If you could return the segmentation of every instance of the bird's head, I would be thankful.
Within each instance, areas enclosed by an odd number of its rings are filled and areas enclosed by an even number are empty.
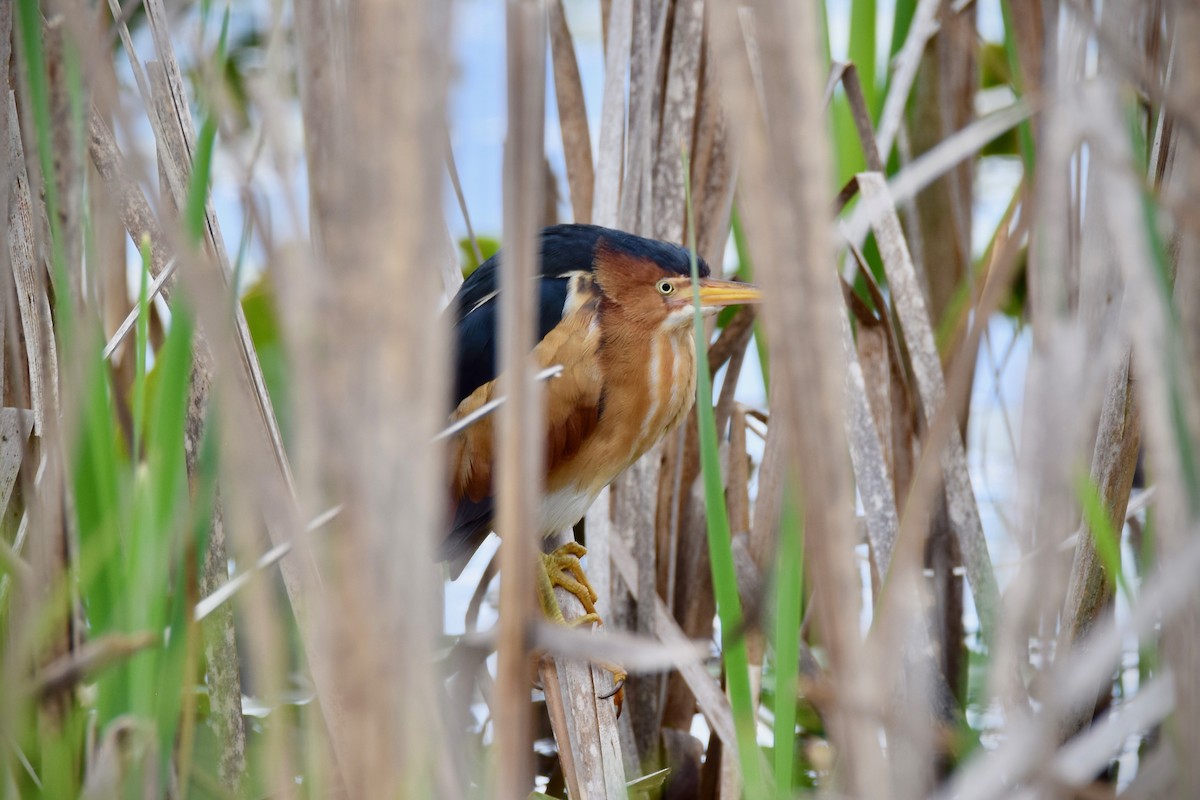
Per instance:
[[[693,324],[695,307],[688,251],[675,245],[631,237],[635,246],[630,247],[628,242],[602,239],[597,244],[594,263],[594,275],[606,301],[618,309],[621,316],[649,333],[686,330]],[[698,262],[700,310],[704,313],[713,313],[726,306],[761,302],[761,293],[757,287],[747,283],[712,279],[707,265],[701,258]]]

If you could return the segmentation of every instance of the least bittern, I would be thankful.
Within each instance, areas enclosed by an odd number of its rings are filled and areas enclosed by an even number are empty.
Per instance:
[[[679,246],[591,225],[558,225],[542,231],[538,333],[534,356],[540,368],[561,364],[563,372],[546,385],[546,473],[539,525],[544,536],[575,526],[602,489],[678,424],[690,409],[695,395],[696,367],[693,332],[694,311],[689,252]],[[452,423],[490,402],[498,389],[495,351],[499,256],[482,264],[463,284],[453,304],[457,352]],[[455,578],[492,528],[493,505],[492,484],[494,430],[490,416],[463,430],[451,442],[449,458],[453,524],[439,551]],[[584,549],[573,542],[543,556],[539,569],[538,597],[547,616],[563,620],[552,589],[557,584],[578,597],[588,614],[580,620],[599,622],[594,603],[597,597],[578,562]],[[704,312],[761,299],[757,288],[743,283],[711,280],[706,262],[698,260],[700,305]]]

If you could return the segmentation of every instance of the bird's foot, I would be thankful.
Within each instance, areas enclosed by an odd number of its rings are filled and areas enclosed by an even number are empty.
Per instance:
[[[561,546],[551,553],[541,555],[545,578],[540,584],[539,597],[544,613],[554,621],[576,627],[586,624],[603,624],[594,605],[599,596],[585,574],[580,560],[587,550],[577,542],[571,541]],[[584,608],[585,614],[569,622],[565,620],[561,609],[553,593],[553,587],[561,587],[576,597]]]
[[[544,613],[550,620],[573,627],[589,624],[603,625],[595,605],[598,595],[585,574],[580,560],[586,553],[586,549],[577,542],[570,541],[548,554],[541,554],[539,576],[539,599]],[[613,699],[619,715],[623,705],[624,685],[628,676],[620,666],[606,662],[595,662],[613,675],[613,689],[599,695],[600,699]],[[579,600],[585,612],[583,616],[567,621],[554,594],[554,587],[561,587]]]

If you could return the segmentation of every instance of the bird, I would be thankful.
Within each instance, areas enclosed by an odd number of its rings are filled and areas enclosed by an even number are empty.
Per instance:
[[[694,402],[696,379],[691,253],[681,246],[595,225],[563,224],[542,229],[539,244],[537,343],[532,353],[539,369],[561,366],[561,374],[545,383],[545,475],[537,526],[544,538],[575,526],[602,490],[685,418]],[[466,418],[498,397],[498,376],[496,349],[499,279],[504,254],[496,253],[467,277],[446,313],[452,315],[455,349],[451,424]],[[495,432],[491,417],[484,417],[454,434],[447,450],[452,521],[438,553],[455,579],[492,529]],[[559,585],[578,597],[587,614],[575,622],[601,622],[595,608],[596,594],[581,566],[584,548],[573,540],[540,559],[537,590],[542,609],[552,620],[564,621],[552,590]],[[752,284],[712,279],[705,260],[697,258],[699,305],[706,314],[730,305],[760,302],[762,293]]]

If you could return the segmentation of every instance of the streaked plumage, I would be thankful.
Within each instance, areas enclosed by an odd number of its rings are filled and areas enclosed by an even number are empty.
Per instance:
[[[539,526],[546,535],[576,524],[600,490],[652,446],[684,417],[693,402],[696,372],[691,322],[693,318],[689,254],[683,248],[596,226],[562,225],[544,229],[541,239],[539,342],[533,354],[539,367],[562,364],[564,373],[546,384],[546,481]],[[457,353],[453,422],[492,399],[496,386],[497,257],[478,268],[463,285],[454,304]],[[489,416],[466,429],[451,441],[449,463],[453,524],[440,552],[456,576],[491,529],[492,499],[493,422]],[[753,287],[702,280],[702,291],[713,307],[755,299]],[[707,280],[708,267],[700,260],[699,272]]]

